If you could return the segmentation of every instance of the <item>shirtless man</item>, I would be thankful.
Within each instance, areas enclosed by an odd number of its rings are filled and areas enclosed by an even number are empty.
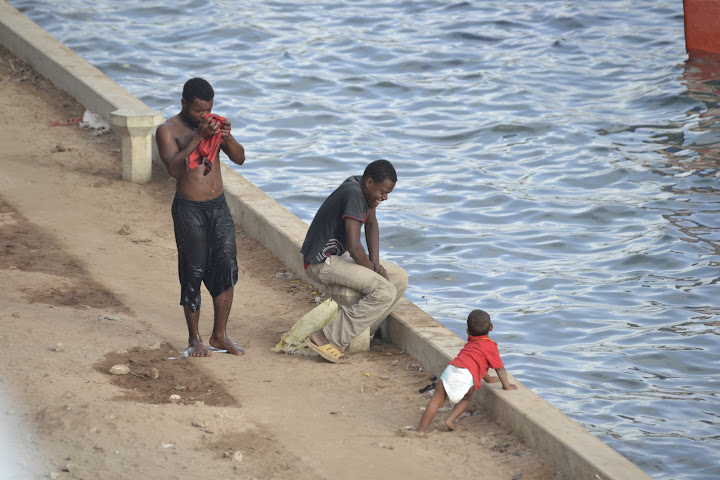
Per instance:
[[[225,200],[218,151],[209,155],[213,158],[204,158],[193,168],[192,155],[206,138],[210,143],[215,135],[221,134],[220,148],[234,164],[242,165],[246,159],[244,149],[231,134],[231,122],[205,118],[213,108],[214,90],[208,82],[200,78],[192,78],[184,84],[180,113],[158,126],[156,140],[161,160],[171,176],[176,179],[176,193],[172,206],[172,212],[178,256],[181,299],[189,334],[188,356],[207,357],[212,354],[204,344],[199,332],[199,323],[201,296],[200,286],[203,282],[213,298],[214,324],[209,343],[214,348],[236,355],[243,355],[245,351],[227,336],[226,327],[233,300],[233,287],[238,279],[234,223]]]

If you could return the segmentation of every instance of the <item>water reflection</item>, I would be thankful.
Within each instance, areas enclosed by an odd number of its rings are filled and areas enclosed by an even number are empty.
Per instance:
[[[694,174],[703,177],[717,176],[720,168],[720,55],[704,54],[692,54],[680,67],[682,71],[681,80],[686,87],[685,95],[699,103],[687,112],[687,121],[677,133],[665,135],[654,135],[649,138],[667,145],[663,152],[669,167],[680,169],[685,175]],[[717,192],[717,184],[699,189],[699,193],[708,193]],[[683,176],[676,172],[674,176]]]

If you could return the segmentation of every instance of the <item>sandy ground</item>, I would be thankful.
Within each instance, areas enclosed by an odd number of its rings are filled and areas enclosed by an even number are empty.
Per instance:
[[[300,317],[315,306],[318,294],[301,282],[255,240],[237,230],[240,271],[228,334],[248,350],[240,359],[220,352],[203,359],[176,358],[186,349],[187,333],[181,311],[170,206],[175,184],[160,167],[148,185],[122,183],[119,138],[113,133],[97,136],[67,120],[81,116],[85,109],[0,47],[0,110],[3,114],[0,190],[0,404],[0,478],[122,479],[129,478],[348,479],[387,478],[560,479],[553,468],[511,434],[478,411],[461,418],[462,432],[444,432],[440,426],[448,407],[438,415],[429,439],[402,436],[403,427],[416,424],[431,394],[418,392],[433,380],[416,361],[393,346],[375,342],[370,352],[355,355],[349,364],[333,365],[316,358],[273,353],[269,350]],[[204,293],[201,331],[207,339],[212,325],[210,297]],[[116,377],[107,371],[115,364],[128,364],[131,374]],[[246,145],[251,163],[253,145]],[[53,120],[70,126],[51,126]]]

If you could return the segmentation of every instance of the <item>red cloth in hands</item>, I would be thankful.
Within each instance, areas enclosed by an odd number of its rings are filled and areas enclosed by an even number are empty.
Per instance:
[[[192,152],[186,159],[186,164],[189,171],[201,165],[206,166],[203,175],[207,175],[211,170],[214,159],[217,155],[222,141],[222,132],[218,130],[218,133],[202,141],[195,151]],[[220,129],[226,121],[224,117],[211,113],[203,117],[207,120],[213,120],[219,123]]]

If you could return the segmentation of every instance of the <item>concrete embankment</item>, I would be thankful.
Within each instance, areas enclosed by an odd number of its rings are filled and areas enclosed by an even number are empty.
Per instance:
[[[60,88],[68,92],[89,110],[100,115],[123,136],[123,179],[140,182],[148,180],[154,155],[152,136],[155,128],[162,120],[159,113],[149,108],[5,2],[0,2],[0,43]],[[496,386],[484,385],[474,400],[493,413],[497,422],[519,434],[525,441],[570,478],[577,479],[638,480],[651,478],[636,466],[513,378],[519,389],[514,392],[504,392]],[[296,274],[311,283],[304,273],[299,249],[307,229],[307,225],[242,176],[229,168],[223,167],[226,195],[235,220],[246,232],[254,237]],[[388,319],[390,340],[420,361],[425,368],[438,375],[465,342],[410,301],[404,298]]]

